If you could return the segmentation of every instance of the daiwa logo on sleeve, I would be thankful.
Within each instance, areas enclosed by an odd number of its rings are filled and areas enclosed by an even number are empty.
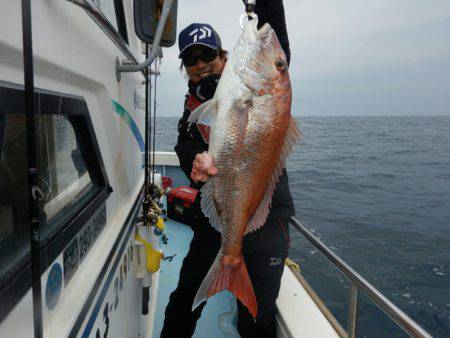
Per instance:
[[[196,41],[201,40],[207,37],[210,37],[211,35],[211,29],[205,26],[203,26],[203,27],[192,30],[189,34],[189,36],[193,36],[193,42],[198,42]]]

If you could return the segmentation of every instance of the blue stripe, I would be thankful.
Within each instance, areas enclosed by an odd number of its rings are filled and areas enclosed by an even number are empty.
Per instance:
[[[126,235],[125,234],[125,239],[122,244],[119,252],[116,258],[112,268],[104,285],[101,292],[99,297],[92,312],[88,322],[82,335],[82,338],[88,338],[91,332],[103,302],[113,278],[117,268],[120,262],[124,251],[133,228],[134,228],[133,223],[129,228]]]

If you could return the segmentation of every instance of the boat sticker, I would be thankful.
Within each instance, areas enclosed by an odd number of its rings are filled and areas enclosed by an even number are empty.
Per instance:
[[[55,263],[51,268],[48,275],[45,294],[46,298],[46,305],[49,310],[53,310],[57,305],[62,288],[62,269],[60,263]]]
[[[132,241],[130,239],[134,229],[134,224],[132,223],[128,228],[120,248],[104,284],[102,288],[81,336],[83,338],[92,337],[91,332],[96,331],[96,337],[106,337],[109,329],[110,319],[115,312],[120,301],[120,292],[123,288],[123,279],[128,277],[131,268],[132,252]],[[102,317],[99,322],[103,321],[105,328],[101,329],[94,326],[100,312]],[[111,284],[114,289],[109,292]]]
[[[141,151],[142,153],[145,149],[145,146],[143,138],[141,133],[135,122],[127,110],[121,105],[117,102],[113,100],[111,100],[114,109],[117,114],[122,117],[132,132],[136,140]]]
[[[91,217],[77,234],[76,236],[65,249],[63,253],[64,280],[65,286],[69,282],[79,265],[106,224],[106,204],[103,204]]]
[[[136,291],[136,298],[140,290],[135,290],[140,282],[135,278],[132,272],[133,260],[133,247],[134,239],[135,219],[140,209],[143,196],[142,191],[136,199],[119,233],[116,238],[108,255],[101,269],[69,334],[67,338],[84,337],[106,337],[105,333],[111,318],[111,323],[122,323],[124,319],[120,317],[122,313],[120,309],[114,310],[115,304],[127,307],[127,294],[124,290],[130,290],[130,288],[125,286],[125,280],[132,283],[136,282],[132,290]],[[137,337],[138,333],[130,336]],[[106,310],[106,303],[108,303],[108,310]],[[124,337],[128,335],[122,335],[119,337]],[[121,298],[126,301],[121,302]],[[95,324],[101,324],[100,327]]]
[[[134,94],[134,105],[136,109],[146,110],[145,109],[145,98],[141,95],[140,94],[140,90],[135,89]]]

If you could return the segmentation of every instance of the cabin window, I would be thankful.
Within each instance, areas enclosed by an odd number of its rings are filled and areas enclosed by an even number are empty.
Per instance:
[[[42,209],[46,225],[43,230],[43,236],[49,235],[54,232],[77,211],[84,200],[89,199],[97,189],[87,168],[80,146],[80,140],[76,135],[74,127],[65,115],[40,115],[37,120],[38,154],[39,181]]]
[[[105,208],[105,202],[112,190],[109,186],[86,102],[81,97],[65,96],[61,93],[41,92],[37,88],[36,99],[36,135],[38,178],[38,187],[34,194],[39,197],[42,255],[41,260],[42,272],[72,243],[91,218]],[[30,249],[30,223],[29,210],[27,140],[26,119],[23,96],[24,92],[21,86],[0,82],[0,102],[4,102],[0,107],[0,305],[0,323],[31,286]],[[91,244],[95,241],[93,236]]]
[[[55,233],[65,225],[67,220],[71,218],[100,189],[94,183],[86,165],[74,127],[65,115],[39,115],[36,121],[38,144],[38,184],[39,188],[36,192],[41,201],[42,221],[41,238],[45,239]],[[26,120],[24,114],[7,114],[0,116],[0,246],[0,279],[8,278],[12,270],[17,267],[29,252],[29,226],[27,178]]]
[[[126,24],[122,0],[95,0],[95,4],[106,17],[115,28],[120,35],[124,40],[124,41],[128,43],[128,39],[127,35]]]
[[[25,115],[0,115],[0,284],[14,275],[19,267],[17,263],[23,259],[29,251],[29,228],[28,205],[27,180],[26,138],[25,123]]]

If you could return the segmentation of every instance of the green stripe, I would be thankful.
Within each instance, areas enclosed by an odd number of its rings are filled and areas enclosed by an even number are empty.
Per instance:
[[[143,138],[135,122],[127,110],[117,102],[113,100],[112,99],[112,104],[115,111],[119,116],[121,116],[129,127],[133,134],[138,144],[141,151],[142,153],[145,149],[145,146]]]

